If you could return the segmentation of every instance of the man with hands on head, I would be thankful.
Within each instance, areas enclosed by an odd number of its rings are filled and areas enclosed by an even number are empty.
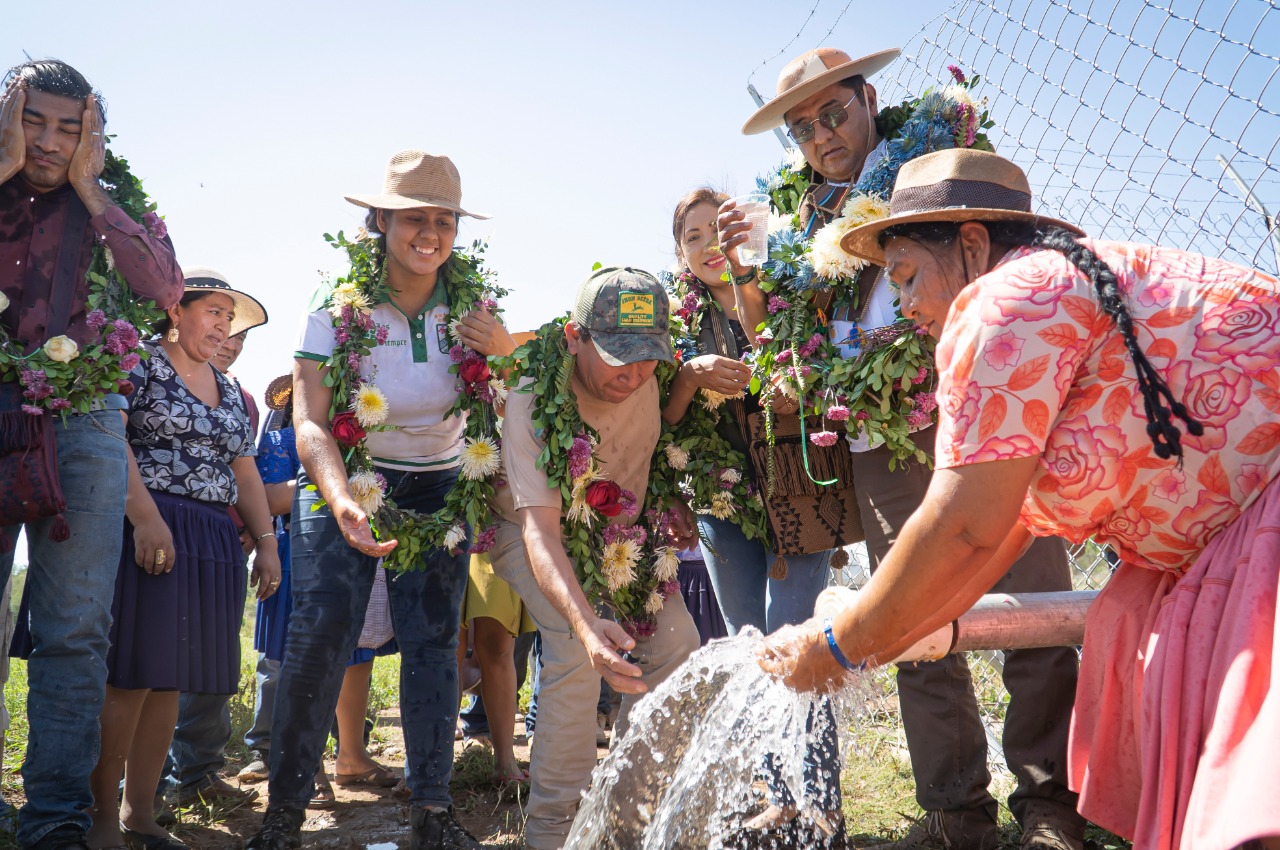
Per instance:
[[[88,413],[69,413],[53,426],[69,539],[52,542],[53,517],[28,524],[31,656],[28,672],[29,741],[22,770],[27,801],[21,812],[17,839],[21,847],[54,850],[84,847],[92,797],[88,779],[97,759],[100,715],[104,699],[112,599],[123,536],[129,453],[121,413],[128,407],[122,394],[104,394]],[[6,75],[0,106],[0,303],[8,305],[0,315],[5,331],[29,353],[60,332],[84,347],[98,335],[87,325],[87,270],[99,241],[112,251],[117,268],[137,297],[152,299],[161,310],[176,304],[183,293],[183,277],[167,238],[148,233],[113,202],[98,180],[105,163],[105,105],[83,75],[59,60],[37,60],[12,67]],[[0,567],[7,579],[20,526],[0,527]],[[0,410],[16,411],[22,400],[18,383],[0,384]],[[54,295],[60,257],[69,261],[58,282],[71,291]]]
[[[633,639],[618,623],[598,615],[579,583],[562,539],[562,497],[537,464],[546,439],[533,428],[533,395],[513,391],[507,402],[503,449],[508,485],[498,490],[499,524],[491,556],[495,572],[517,591],[543,634],[538,727],[532,754],[526,844],[532,850],[555,850],[563,846],[596,762],[595,714],[601,676],[624,697],[616,734],[625,732],[628,711],[641,694],[660,683],[699,646],[699,634],[687,609],[676,600],[657,613],[654,634]],[[564,330],[569,353],[575,357],[571,387],[583,420],[597,431],[600,440],[595,453],[610,480],[638,495],[646,492],[651,460],[661,429],[658,384],[654,374],[658,361],[674,362],[669,333],[669,297],[653,275],[628,268],[599,269],[579,288],[572,315]],[[619,307],[623,294],[649,303],[648,321],[620,324]],[[678,550],[697,543],[691,514],[686,507],[680,524],[668,533]],[[633,520],[623,514],[610,522]]]

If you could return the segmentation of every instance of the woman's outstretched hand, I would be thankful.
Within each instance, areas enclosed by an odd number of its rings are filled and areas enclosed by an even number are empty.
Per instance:
[[[827,617],[832,617],[852,603],[857,593],[844,587],[831,587],[820,594],[815,604],[815,617],[799,625],[783,627],[766,638],[757,653],[757,661],[763,669],[796,691],[828,693],[837,690],[845,684],[849,673],[836,659],[827,643],[823,623]]]

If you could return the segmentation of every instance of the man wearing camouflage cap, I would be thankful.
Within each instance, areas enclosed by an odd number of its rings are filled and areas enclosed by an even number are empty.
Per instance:
[[[507,401],[503,447],[508,486],[499,490],[500,523],[491,556],[495,572],[518,592],[542,633],[542,656],[537,733],[532,753],[526,843],[533,850],[554,850],[563,846],[596,762],[596,705],[601,675],[624,697],[618,724],[619,734],[625,729],[627,712],[638,697],[674,671],[699,644],[698,631],[684,605],[668,603],[657,616],[654,634],[633,639],[617,623],[599,616],[579,584],[561,538],[562,497],[536,463],[547,443],[533,428],[533,395],[513,391]],[[572,316],[564,328],[569,353],[575,356],[571,386],[581,417],[600,435],[595,454],[612,481],[643,498],[650,472],[650,461],[661,432],[659,389],[653,374],[658,361],[674,362],[668,326],[670,301],[661,284],[646,272],[625,268],[599,269],[579,288]],[[675,543],[681,548],[696,544],[691,518]],[[634,650],[635,664],[622,657]],[[623,515],[609,522],[634,520]]]

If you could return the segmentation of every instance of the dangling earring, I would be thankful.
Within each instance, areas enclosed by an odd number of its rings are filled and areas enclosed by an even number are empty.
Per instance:
[[[178,342],[180,335],[179,329],[176,327],[171,327],[167,333],[166,338],[170,343],[174,343]]]

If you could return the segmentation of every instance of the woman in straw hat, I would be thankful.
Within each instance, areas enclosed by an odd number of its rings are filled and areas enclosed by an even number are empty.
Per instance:
[[[451,372],[448,277],[460,216],[484,217],[464,210],[458,171],[447,157],[403,150],[391,158],[381,194],[347,196],[348,201],[369,210],[365,226],[377,246],[375,275],[385,280],[385,297],[375,303],[349,288],[338,305],[336,289],[304,322],[295,362],[293,397],[298,450],[303,469],[297,484],[291,525],[293,610],[277,690],[272,733],[269,806],[260,829],[247,845],[252,850],[295,848],[343,678],[342,663],[357,645],[378,560],[399,545],[419,545],[416,540],[376,540],[369,524],[385,487],[400,508],[428,515],[440,509],[458,477],[465,421],[451,413],[460,376]],[[450,791],[453,734],[459,702],[454,655],[468,567],[461,540],[440,548],[423,545],[412,570],[396,572],[387,585],[402,661],[401,706],[407,753],[413,843],[419,849],[479,847],[453,816]],[[376,372],[378,424],[366,433],[330,422],[334,377],[369,386]],[[510,333],[482,306],[460,318],[455,332],[462,343],[482,355],[506,355],[515,349]],[[357,305],[368,330],[377,329],[378,339],[365,356],[354,352],[340,364],[331,358],[349,340],[339,337],[335,316],[353,314]],[[378,500],[371,500],[348,480],[344,446],[364,446],[377,471]]]
[[[1280,396],[1280,284],[1262,273],[1175,249],[1083,239],[1076,226],[1032,214],[1026,175],[1001,156],[973,151],[944,151],[903,166],[886,219],[852,230],[842,242],[846,251],[884,265],[900,290],[904,313],[939,340],[940,404],[937,469],[928,494],[871,582],[859,594],[824,594],[814,620],[769,639],[760,663],[799,689],[833,688],[856,665],[894,657],[916,639],[966,611],[1036,534],[1107,543],[1123,561],[1089,612],[1070,748],[1070,772],[1085,817],[1134,840],[1136,847],[1227,850],[1253,842],[1280,847],[1280,812],[1270,777],[1280,759],[1280,695],[1274,689],[1277,579],[1280,574],[1280,429],[1275,422]]]
[[[111,648],[107,657],[107,692],[101,715],[101,754],[91,779],[94,796],[88,846],[159,850],[185,847],[156,823],[152,804],[177,718],[179,693],[234,694],[239,686],[240,629],[245,591],[244,552],[228,507],[234,505],[257,549],[250,580],[261,599],[275,592],[281,572],[264,489],[255,464],[253,433],[240,389],[209,362],[226,339],[267,322],[264,309],[254,298],[232,288],[223,276],[207,268],[186,271],[184,296],[157,326],[161,338],[142,344],[148,356],[134,366],[126,431],[132,450],[124,543],[112,606]],[[122,773],[127,774],[122,803],[116,803]]]

